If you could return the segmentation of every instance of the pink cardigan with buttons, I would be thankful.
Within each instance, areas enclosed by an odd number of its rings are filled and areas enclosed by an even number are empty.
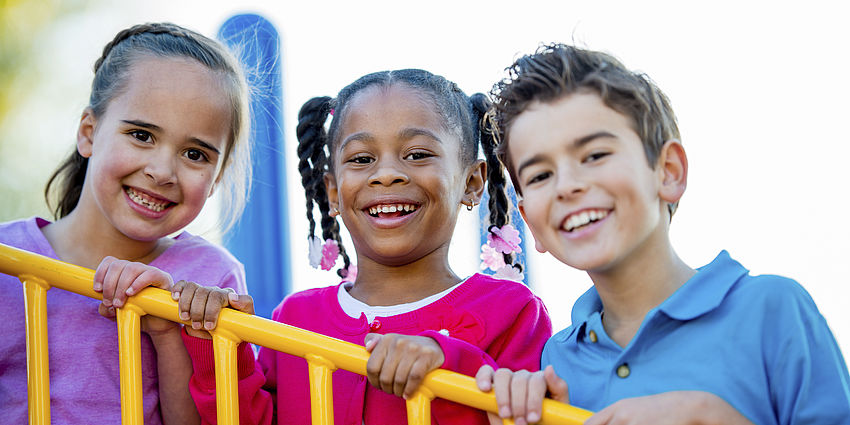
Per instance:
[[[552,331],[549,316],[541,300],[520,283],[496,279],[486,275],[475,274],[443,298],[416,310],[390,317],[377,317],[370,325],[364,315],[356,319],[347,315],[338,304],[338,285],[291,294],[274,311],[271,319],[361,345],[369,332],[432,336],[440,345],[446,358],[442,368],[473,376],[483,364],[514,369],[538,370],[541,351]],[[240,423],[245,424],[271,424],[275,415],[279,424],[310,424],[310,402],[306,360],[261,347],[257,362],[248,343],[240,347],[238,364],[240,403]],[[403,399],[370,386],[366,377],[343,370],[333,372],[334,423],[344,425],[407,424],[406,407]],[[211,341],[183,335],[193,363],[194,371],[190,388],[204,423],[215,423],[215,380]],[[441,399],[432,402],[432,424],[487,424],[486,413]]]

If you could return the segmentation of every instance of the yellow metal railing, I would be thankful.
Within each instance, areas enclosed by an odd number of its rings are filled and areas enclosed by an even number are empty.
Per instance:
[[[221,313],[217,327],[213,332],[216,374],[218,424],[238,424],[237,345],[244,341],[304,358],[308,363],[313,424],[333,424],[333,413],[331,372],[340,368],[365,376],[369,353],[361,346],[226,308]],[[46,290],[55,287],[100,300],[102,295],[92,290],[94,271],[26,251],[0,244],[0,273],[18,276],[24,286],[27,320],[27,358],[29,409],[30,424],[50,424],[50,417],[47,336]],[[140,345],[140,316],[149,314],[176,322],[187,323],[179,319],[177,305],[168,292],[157,288],[147,288],[129,299],[117,314],[120,361],[122,424],[143,424]],[[473,378],[446,370],[435,370],[427,375],[419,391],[407,401],[409,424],[430,424],[430,401],[438,397],[490,412],[497,412],[495,397],[490,393],[483,393],[478,390]],[[543,402],[542,424],[582,424],[592,413],[548,399]]]

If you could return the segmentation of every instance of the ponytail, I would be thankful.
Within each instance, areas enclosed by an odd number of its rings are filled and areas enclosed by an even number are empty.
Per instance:
[[[493,227],[500,228],[510,223],[510,201],[506,192],[507,183],[505,176],[505,169],[496,152],[497,144],[493,134],[493,129],[489,124],[491,102],[484,94],[476,93],[470,99],[476,119],[481,146],[484,154],[487,167],[487,187],[489,198],[488,203],[489,219],[488,232],[492,232]],[[514,254],[503,254],[505,262],[522,272],[523,266],[514,260]]]
[[[328,97],[316,97],[307,101],[301,108],[298,114],[298,120],[296,135],[298,140],[297,153],[299,158],[298,169],[305,192],[306,204],[306,214],[309,224],[309,239],[314,238],[316,225],[313,215],[314,203],[318,207],[321,218],[322,240],[336,240],[345,265],[337,272],[341,278],[347,277],[350,260],[342,243],[338,221],[328,213],[330,209],[328,196],[324,183],[324,175],[329,169],[329,158],[325,151],[328,144],[328,135],[325,130],[324,125],[330,113],[332,99]]]

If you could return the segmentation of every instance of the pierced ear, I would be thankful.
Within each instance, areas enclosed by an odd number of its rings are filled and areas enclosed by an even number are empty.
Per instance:
[[[535,248],[538,252],[542,253],[546,253],[547,249],[538,241],[538,238],[534,237],[534,229],[528,224],[529,222],[527,218],[525,213],[523,200],[519,199],[517,202],[517,206],[523,220],[526,224],[528,228],[531,232],[535,243]]]
[[[463,199],[471,201],[474,204],[478,204],[483,196],[487,166],[483,160],[476,160],[471,166],[467,176]]]
[[[93,148],[93,139],[96,127],[96,119],[93,112],[90,108],[86,108],[83,113],[78,127],[77,140],[77,150],[80,155],[85,158],[91,157]]]
[[[687,157],[684,149],[681,143],[675,140],[668,140],[664,145],[659,155],[658,170],[660,182],[658,194],[661,200],[665,201],[666,204],[674,204],[678,202],[684,193],[687,185],[688,165]]]
[[[330,214],[333,214],[334,211],[338,211],[338,193],[337,184],[334,175],[328,172],[323,174],[323,180],[328,198],[330,210]]]

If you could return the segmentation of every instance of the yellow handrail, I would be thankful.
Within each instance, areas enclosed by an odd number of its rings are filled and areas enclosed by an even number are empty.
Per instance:
[[[219,424],[237,424],[239,416],[236,365],[237,343],[244,341],[308,359],[313,424],[333,424],[331,372],[338,368],[365,375],[369,353],[361,346],[270,320],[225,308],[220,316],[217,328],[213,333],[215,354],[218,418]],[[101,294],[92,290],[94,271],[9,246],[0,244],[0,272],[19,277],[24,283],[25,301],[27,305],[27,348],[30,424],[49,424],[49,390],[46,327],[46,291],[51,286],[101,300]],[[139,317],[148,314],[176,322],[187,323],[179,319],[177,305],[166,290],[147,288],[128,300],[123,308],[118,309],[119,345],[121,356],[121,383],[122,423],[127,424],[142,424],[141,365],[139,343]],[[435,370],[427,375],[420,390],[406,403],[410,424],[430,424],[430,399],[438,397],[486,411],[497,412],[496,400],[492,393],[483,393],[478,390],[473,378],[446,370]],[[543,402],[542,423],[556,425],[580,424],[590,417],[591,412],[548,399]]]

